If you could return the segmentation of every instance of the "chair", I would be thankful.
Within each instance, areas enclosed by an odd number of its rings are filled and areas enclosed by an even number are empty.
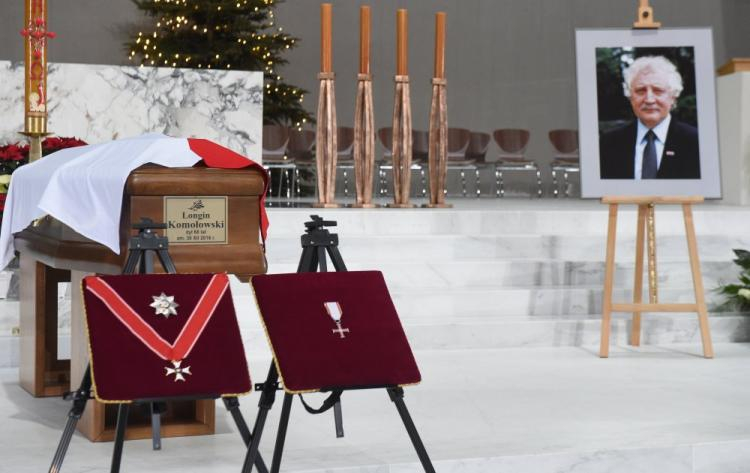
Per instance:
[[[462,196],[467,197],[466,178],[466,171],[473,171],[478,175],[478,171],[473,160],[467,157],[467,151],[469,144],[471,132],[467,129],[461,128],[448,128],[447,159],[447,169],[446,174],[452,170],[458,170],[460,174],[462,189]]]
[[[300,182],[300,169],[304,168],[310,170],[313,174],[313,182],[316,182],[315,175],[315,159],[313,151],[316,141],[316,132],[309,130],[303,130],[292,128],[289,131],[289,142],[287,148],[287,156],[295,162],[295,171],[296,191],[298,196],[301,195]],[[316,183],[313,188],[317,188]]]
[[[348,198],[349,192],[348,171],[354,169],[353,151],[354,141],[354,129],[350,127],[337,127],[337,168],[341,168],[343,172],[344,184],[344,195]]]
[[[559,184],[557,178],[557,173],[562,172],[563,176],[563,190],[565,197],[570,197],[570,184],[568,180],[570,173],[580,173],[579,146],[577,130],[569,129],[558,129],[549,131],[549,139],[556,153],[553,160],[550,165],[553,184],[553,193],[556,198],[559,194]]]
[[[429,156],[429,132],[425,131],[418,131],[412,130],[412,158],[413,168],[418,166],[420,173],[421,185],[422,189],[421,191],[422,197],[426,197],[427,193],[427,189],[426,172],[429,168],[429,164],[428,160]]]
[[[519,129],[498,129],[493,132],[493,137],[501,152],[495,165],[495,171],[497,188],[496,193],[496,197],[504,197],[505,193],[504,186],[504,173],[508,171],[535,173],[537,182],[537,196],[542,197],[542,190],[541,173],[536,162],[525,157],[525,150],[529,142],[530,134],[529,130]]]
[[[287,187],[287,199],[291,198],[293,191],[294,183],[290,181],[290,175],[289,170],[292,170],[292,181],[294,180],[294,171],[295,167],[294,160],[287,157],[287,148],[289,140],[289,130],[287,127],[278,125],[266,125],[263,127],[262,148],[262,158],[264,167],[268,170],[270,175],[272,169],[280,169],[278,185],[278,198],[281,194],[283,181],[286,181]],[[273,179],[269,177],[269,195],[272,195],[272,183]]]
[[[481,196],[481,184],[479,171],[485,168],[490,164],[486,160],[486,155],[491,138],[490,134],[482,132],[471,132],[469,143],[466,153],[467,159],[473,160],[477,170],[477,197]]]

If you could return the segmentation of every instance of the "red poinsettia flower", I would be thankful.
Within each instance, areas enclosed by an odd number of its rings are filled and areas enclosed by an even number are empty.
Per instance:
[[[57,151],[63,149],[86,145],[88,144],[83,141],[76,138],[52,137],[46,139],[42,142],[42,146],[43,156]]]
[[[20,161],[25,159],[28,155],[28,145],[20,145],[17,143],[15,144],[11,144],[4,146],[0,146],[0,161]]]

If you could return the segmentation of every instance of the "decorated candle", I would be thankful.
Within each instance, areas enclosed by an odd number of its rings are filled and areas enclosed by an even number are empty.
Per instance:
[[[408,75],[407,56],[408,58],[407,23],[407,9],[397,9],[397,51],[396,74],[399,75]]]
[[[47,39],[54,38],[56,34],[47,30],[47,0],[25,0],[25,23],[20,35],[24,36],[25,50],[25,132],[35,134],[46,133],[47,105],[46,95],[47,63]]]
[[[435,18],[435,52],[434,77],[441,79],[445,78],[445,40],[446,14],[443,12],[437,12]]]
[[[332,72],[332,4],[328,3],[321,4],[321,72],[327,73]]]
[[[364,74],[370,74],[370,46],[371,42],[370,35],[370,6],[361,6],[360,11],[360,58],[359,73]]]

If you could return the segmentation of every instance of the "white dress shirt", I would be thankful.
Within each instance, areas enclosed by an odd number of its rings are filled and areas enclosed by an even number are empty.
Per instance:
[[[646,135],[649,130],[639,119],[638,121],[634,160],[635,164],[634,180],[640,180],[643,166],[643,156],[645,148],[647,144]],[[657,171],[661,163],[668,131],[671,120],[671,113],[652,130],[656,136],[655,143],[657,162]]]

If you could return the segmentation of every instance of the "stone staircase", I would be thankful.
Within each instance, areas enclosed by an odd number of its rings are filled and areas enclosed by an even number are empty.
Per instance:
[[[299,237],[310,214],[314,213],[337,221],[341,252],[349,270],[380,269],[384,274],[411,342],[415,349],[455,349],[598,345],[599,339],[606,231],[606,207],[588,202],[540,203],[539,208],[524,208],[528,202],[481,202],[487,208],[438,210],[272,209],[270,215],[272,224],[268,244],[269,273],[295,272],[300,252]],[[740,342],[750,340],[750,324],[744,315],[717,311],[723,299],[714,290],[722,282],[735,281],[738,271],[732,261],[732,248],[750,246],[745,228],[727,228],[726,221],[742,221],[749,213],[741,208],[703,206],[694,210],[704,283],[711,317],[712,334],[715,342]],[[657,256],[660,302],[692,302],[694,298],[681,212],[670,208],[657,212]],[[696,314],[644,314],[643,339],[644,344],[701,343]],[[635,211],[621,211],[618,235],[615,300],[624,302],[632,299]],[[626,345],[629,325],[629,314],[614,314],[612,342]],[[255,306],[246,286],[233,289],[238,306]],[[263,343],[257,324],[243,323],[247,337]]]
[[[467,199],[458,203],[457,208],[436,210],[269,208],[271,224],[267,251],[270,273],[295,272],[301,251],[299,238],[311,213],[339,223],[332,231],[340,235],[340,250],[349,270],[382,270],[410,340],[415,349],[478,349],[596,345],[599,341],[607,210],[596,202],[583,201]],[[699,249],[714,342],[742,342],[750,340],[750,318],[744,315],[717,311],[722,299],[714,290],[722,282],[735,281],[738,271],[732,260],[731,248],[750,248],[750,209],[707,204],[694,209]],[[677,208],[657,209],[657,246],[660,302],[692,302],[693,296],[682,217]],[[642,339],[644,344],[701,343],[695,314],[645,314]],[[621,210],[618,231],[615,301],[628,301],[632,296],[633,256],[636,210]],[[233,292],[244,336],[250,353],[267,354],[267,345],[249,286],[233,280]],[[0,301],[0,366],[18,366],[18,335],[12,332],[18,325],[18,301]],[[69,353],[69,289],[61,288],[62,311],[59,330],[60,354]],[[612,343],[626,345],[629,325],[629,314],[613,314]]]

